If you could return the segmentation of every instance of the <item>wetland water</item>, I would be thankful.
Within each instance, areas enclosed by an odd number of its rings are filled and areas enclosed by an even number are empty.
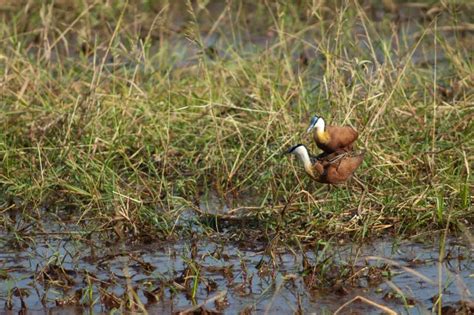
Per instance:
[[[112,237],[82,231],[77,222],[91,219],[80,214],[69,224],[57,225],[64,220],[57,217],[33,223],[17,224],[20,220],[12,219],[16,229],[6,229],[0,233],[0,314],[14,314],[25,311],[29,314],[60,314],[107,313],[115,309],[124,312],[174,313],[277,314],[309,313],[330,314],[360,295],[375,304],[357,300],[343,308],[340,313],[379,314],[383,312],[376,304],[403,314],[423,314],[442,309],[443,314],[474,312],[473,297],[474,284],[473,243],[469,237],[448,237],[444,247],[440,243],[444,236],[427,232],[413,240],[395,241],[389,237],[364,244],[340,244],[335,241],[313,242],[309,244],[281,244],[272,240],[263,241],[266,235],[263,224],[252,230],[252,218],[247,225],[237,218],[242,229],[251,230],[258,238],[238,242],[234,236],[235,226],[218,228],[216,233],[209,233],[192,224],[199,219],[190,209],[177,215],[176,222],[184,220],[195,234],[195,238],[161,240],[145,244],[128,241],[111,242]],[[287,53],[293,58],[295,74],[300,67],[307,67],[307,81],[316,86],[323,81],[327,57],[317,50],[320,29],[317,24],[290,38],[299,40],[294,44],[274,27],[258,27],[259,31],[249,30],[229,41],[231,31],[224,27],[214,28],[225,7],[222,1],[209,1],[206,11],[211,13],[198,20],[203,45],[190,40],[189,18],[178,12],[187,12],[187,8],[177,8],[168,15],[173,24],[172,36],[166,38],[158,28],[149,30],[153,39],[149,55],[162,54],[169,57],[146,62],[162,62],[164,66],[180,71],[198,65],[204,53],[209,63],[217,59],[216,65],[232,60],[234,51],[241,53],[242,59],[251,58],[256,51],[273,51],[287,42],[296,48]],[[412,52],[412,63],[425,67],[437,63],[440,70],[450,59],[442,45],[434,45],[430,37],[424,45],[417,45],[422,20],[430,18],[428,6],[402,7],[390,36],[383,36],[374,49],[375,64],[387,61],[404,66],[406,52]],[[137,62],[127,54],[107,57],[103,49],[85,56],[90,65],[94,59],[104,60],[104,68],[112,73],[121,65],[127,70],[142,67],[142,59]],[[211,195],[208,202],[199,202],[196,207],[213,221],[213,214],[233,216],[232,208],[220,203],[217,196]],[[440,28],[447,46],[461,40],[471,44],[474,37],[466,36],[471,24],[459,37],[451,36],[453,30]],[[353,45],[363,51],[367,44],[363,24],[355,24],[354,37],[361,38]],[[242,207],[250,211],[262,202],[252,201]],[[370,13],[378,20],[383,12],[381,8]],[[59,61],[61,55],[51,51],[51,61]],[[67,50],[68,61],[73,65],[75,54]],[[70,47],[82,47],[72,36]],[[40,218],[48,216],[48,211],[42,209]],[[21,79],[22,92],[28,90]],[[109,225],[117,223],[111,215]],[[204,26],[202,20],[207,20],[210,25]],[[393,51],[387,57],[385,49]],[[34,216],[25,211],[27,218]]]
[[[29,314],[76,314],[91,311],[95,313],[109,311],[125,300],[132,301],[134,310],[146,309],[149,313],[179,313],[210,300],[194,312],[200,313],[216,313],[235,314],[240,312],[261,313],[293,313],[299,311],[306,313],[331,313],[356,296],[362,296],[400,313],[423,314],[431,311],[441,289],[444,311],[471,307],[474,276],[472,249],[464,240],[451,238],[447,240],[442,263],[439,262],[439,244],[402,241],[396,244],[387,239],[361,245],[351,244],[332,246],[321,245],[305,250],[281,250],[276,246],[270,251],[266,244],[238,243],[219,237],[155,243],[147,245],[105,244],[78,242],[73,235],[53,234],[35,236],[35,242],[24,248],[3,242],[0,257],[0,299],[3,305],[1,313],[14,313],[26,308]],[[375,307],[357,300],[344,308],[341,313],[382,313]]]

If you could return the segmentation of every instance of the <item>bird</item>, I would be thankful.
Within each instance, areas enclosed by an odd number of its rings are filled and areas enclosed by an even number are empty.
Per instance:
[[[324,152],[317,158],[322,158],[329,154],[336,152],[338,153],[349,152],[353,150],[353,143],[358,139],[358,132],[350,126],[332,126],[330,125],[326,126],[325,119],[316,115],[313,116],[307,129],[307,133],[310,133],[314,128],[314,139],[318,148]]]
[[[365,151],[356,152],[334,153],[328,155],[323,159],[318,159],[312,156],[306,146],[302,144],[297,144],[289,149],[286,153],[296,155],[302,162],[306,173],[314,180],[321,183],[332,184],[336,185],[346,182],[354,173],[361,164],[365,155]]]

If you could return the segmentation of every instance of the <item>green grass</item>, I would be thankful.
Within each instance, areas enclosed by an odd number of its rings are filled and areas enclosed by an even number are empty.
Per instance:
[[[49,220],[68,214],[78,226],[88,232],[113,231],[119,236],[178,237],[197,231],[210,235],[215,229],[197,216],[185,216],[187,209],[195,209],[200,197],[212,190],[222,197],[253,201],[239,214],[252,217],[252,231],[235,230],[242,237],[255,232],[265,238],[280,235],[295,242],[340,237],[366,238],[391,232],[403,236],[448,226],[453,229],[473,223],[472,193],[474,188],[471,172],[474,158],[472,16],[474,8],[469,2],[421,3],[421,9],[399,3],[396,14],[382,6],[339,3],[334,5],[235,2],[220,6],[202,1],[181,6],[132,0],[127,4],[58,1],[53,4],[30,3],[29,7],[11,1],[0,12],[0,161],[0,223],[11,231],[32,223],[47,224]],[[323,185],[311,182],[295,159],[280,155],[284,149],[299,142],[313,142],[303,134],[309,119],[315,112],[334,124],[350,124],[360,131],[359,148],[366,148],[369,153],[356,175],[364,188],[354,182],[327,191]],[[407,11],[415,14],[409,21],[404,18]]]

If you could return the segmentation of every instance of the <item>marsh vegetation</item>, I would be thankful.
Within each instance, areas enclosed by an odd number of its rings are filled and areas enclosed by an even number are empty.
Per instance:
[[[1,227],[0,298],[8,309],[70,307],[81,313],[84,308],[171,312],[187,310],[206,312],[262,312],[289,300],[286,312],[332,311],[359,295],[398,311],[472,310],[472,249],[474,133],[473,4],[468,1],[417,2],[373,1],[292,1],[194,1],[178,3],[165,1],[4,1],[0,3],[0,223]],[[281,155],[291,144],[313,142],[304,132],[314,113],[333,123],[350,125],[359,131],[358,148],[368,151],[352,182],[330,189],[305,177],[298,162]],[[397,261],[367,260],[369,256],[391,257],[395,252],[372,250],[369,244],[393,243],[418,249],[421,257],[395,257]],[[424,284],[436,288],[422,296],[411,293],[418,285],[400,287],[400,277],[419,277],[417,262],[432,264]],[[378,309],[372,304],[353,302],[362,312]],[[177,266],[162,269],[173,261]],[[199,304],[215,297],[208,305]]]

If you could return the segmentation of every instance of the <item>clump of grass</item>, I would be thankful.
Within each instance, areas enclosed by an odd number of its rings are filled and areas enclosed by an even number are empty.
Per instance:
[[[443,228],[450,219],[452,228],[473,221],[471,169],[474,153],[472,53],[468,21],[473,12],[472,4],[428,4],[413,8],[406,3],[380,8],[375,3],[330,5],[234,2],[220,5],[197,2],[185,6],[132,1],[122,4],[96,3],[30,3],[26,7],[11,1],[1,13],[0,40],[1,109],[0,120],[0,193],[2,197],[2,224],[9,225],[8,213],[19,212],[25,222],[41,221],[46,212],[65,210],[76,214],[77,224],[88,223],[96,230],[113,229],[117,232],[168,237],[192,231],[180,222],[199,222],[182,215],[207,191],[216,190],[221,196],[255,194],[263,198],[251,213],[267,233],[286,231],[290,238],[304,240],[335,235],[348,235],[363,238],[391,230],[402,235],[428,228]],[[312,141],[302,134],[309,117],[316,112],[332,123],[352,125],[361,132],[359,144],[370,152],[356,175],[364,187],[353,184],[328,191],[304,177],[297,163],[280,155],[290,144]]]

